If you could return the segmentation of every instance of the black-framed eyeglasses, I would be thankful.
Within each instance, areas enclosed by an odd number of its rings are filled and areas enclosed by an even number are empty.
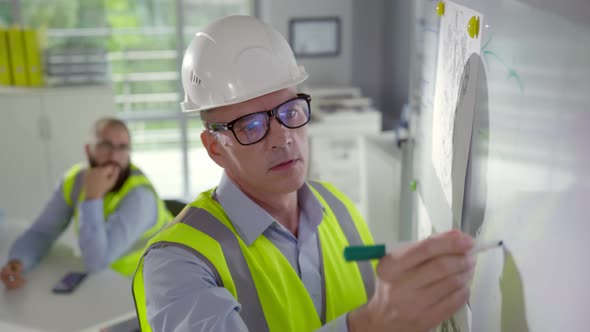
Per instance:
[[[108,141],[100,141],[95,144],[95,145],[99,151],[100,151],[104,153],[111,153],[114,151],[121,152],[125,152],[125,153],[130,151],[130,146],[126,144],[116,145]]]
[[[266,110],[245,115],[227,123],[212,123],[208,124],[208,129],[213,132],[231,130],[238,142],[242,145],[251,145],[259,142],[266,137],[270,128],[270,123],[272,116],[276,117],[280,124],[288,128],[293,129],[299,128],[305,125],[309,122],[311,117],[310,96],[306,94],[299,94],[294,98],[283,103],[271,110]]]

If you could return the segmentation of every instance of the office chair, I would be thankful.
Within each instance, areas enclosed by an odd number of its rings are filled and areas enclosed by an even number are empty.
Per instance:
[[[168,200],[164,200],[164,203],[166,207],[172,214],[175,218],[178,215],[187,204],[187,203],[177,200],[170,199]]]

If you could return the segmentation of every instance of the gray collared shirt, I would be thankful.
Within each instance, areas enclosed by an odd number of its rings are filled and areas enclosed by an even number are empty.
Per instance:
[[[240,305],[226,288],[217,287],[214,273],[208,266],[185,249],[172,246],[151,249],[144,259],[144,282],[146,295],[148,320],[154,331],[248,331],[239,314]],[[297,237],[271,217],[267,212],[249,198],[224,174],[219,185],[214,194],[214,198],[218,201],[234,225],[238,234],[245,244],[250,245],[261,235],[266,236],[285,256],[301,279],[313,302],[317,312],[321,316],[322,299],[319,249],[317,238],[317,228],[323,218],[323,208],[306,183],[298,192],[298,198],[300,206],[300,221]],[[319,331],[347,332],[346,315],[343,315],[322,327]]]

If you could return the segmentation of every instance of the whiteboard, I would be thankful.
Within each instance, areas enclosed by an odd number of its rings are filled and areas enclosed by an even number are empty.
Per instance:
[[[481,240],[504,240],[505,249],[479,255],[471,293],[472,331],[492,332],[561,331],[590,331],[590,266],[588,262],[590,217],[590,1],[580,0],[496,0],[456,1],[482,15],[480,51],[469,60],[479,66],[476,77],[471,77],[468,89],[475,97],[467,167],[464,176],[464,196],[461,202],[448,202],[445,186],[437,175],[433,161],[433,133],[440,27],[435,1],[424,0],[415,2],[414,50],[410,88],[412,155],[412,177],[418,182],[414,200],[415,238],[426,236],[424,229],[444,230],[445,225],[461,228]]]

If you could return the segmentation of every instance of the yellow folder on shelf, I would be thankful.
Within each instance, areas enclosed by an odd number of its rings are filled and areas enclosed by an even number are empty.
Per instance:
[[[7,37],[8,39],[7,29],[0,27],[0,85],[11,85],[12,83],[11,71],[10,64]]]
[[[16,27],[8,29],[8,41],[10,57],[11,69],[12,74],[13,84],[17,86],[24,86],[28,85],[28,82],[26,66],[26,60],[24,46],[24,40],[22,30]]]
[[[43,81],[42,62],[37,33],[37,31],[33,29],[23,29],[24,44],[24,48],[26,57],[26,65],[28,81],[28,86],[39,86],[43,85]]]
[[[37,31],[32,29],[24,29],[23,33],[25,44],[25,50],[27,70],[27,76],[29,80],[29,86],[39,86],[43,85],[43,72],[41,62],[41,52],[39,49],[39,42],[37,38]]]

